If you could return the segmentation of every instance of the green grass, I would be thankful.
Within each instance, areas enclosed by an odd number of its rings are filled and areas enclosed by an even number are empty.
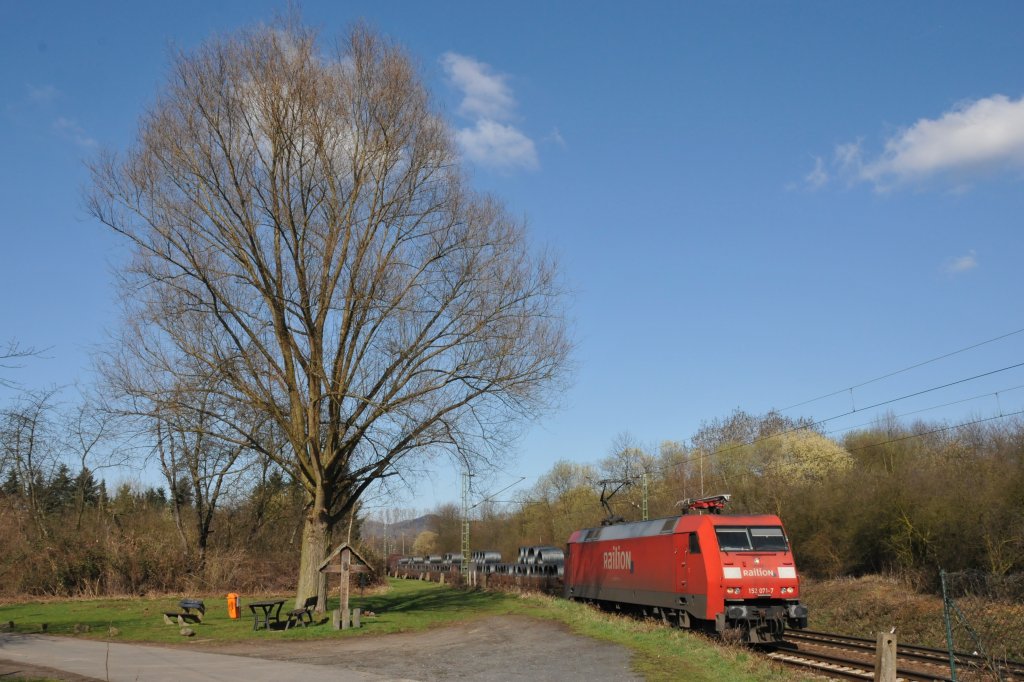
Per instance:
[[[536,613],[528,614],[566,624],[576,633],[631,648],[637,655],[633,659],[634,668],[648,680],[727,680],[741,682],[759,682],[800,679],[792,670],[784,670],[768,664],[745,647],[723,645],[709,638],[689,632],[672,629],[658,621],[637,619],[601,611],[581,604],[548,597],[531,596],[527,600],[540,603],[540,608]]]
[[[191,626],[197,635],[187,639],[179,634],[178,627],[163,623],[162,611],[175,611],[179,596],[160,599],[116,599],[16,604],[0,608],[0,622],[14,620],[18,632],[41,632],[45,622],[47,633],[113,641],[194,644],[271,640],[307,640],[371,636],[402,632],[419,631],[496,615],[519,615],[561,623],[578,634],[625,646],[634,651],[634,667],[649,680],[728,680],[759,682],[793,679],[793,674],[770,666],[743,648],[722,646],[707,639],[650,622],[604,613],[583,605],[549,597],[477,591],[463,591],[420,581],[392,580],[384,593],[351,596],[350,606],[373,610],[378,616],[363,618],[363,628],[336,632],[329,623],[283,631],[253,631],[245,596],[242,600],[243,619],[233,621],[227,617],[226,600],[220,595],[188,595],[205,599],[207,610],[204,622]],[[336,595],[329,602],[329,610],[339,607]],[[117,636],[109,636],[110,628],[117,628]],[[267,597],[249,597],[250,602]]]
[[[189,624],[196,634],[190,641],[221,642],[267,639],[317,639],[385,634],[420,630],[486,616],[518,612],[520,605],[515,597],[498,593],[462,592],[432,583],[395,580],[383,594],[352,595],[349,606],[372,610],[379,615],[362,619],[364,627],[358,630],[334,631],[328,623],[310,627],[256,632],[252,630],[253,618],[245,603],[270,598],[287,598],[282,613],[292,606],[293,600],[290,595],[261,595],[242,599],[242,619],[229,619],[224,595],[188,595],[204,600],[207,608],[203,623]],[[168,625],[162,619],[163,612],[177,612],[180,596],[156,599],[115,599],[50,601],[16,604],[0,607],[0,622],[14,621],[16,632],[56,634],[103,640],[168,643],[186,642],[176,625]],[[328,610],[338,609],[339,599],[336,594],[328,600]],[[111,638],[109,628],[116,628],[117,634]]]

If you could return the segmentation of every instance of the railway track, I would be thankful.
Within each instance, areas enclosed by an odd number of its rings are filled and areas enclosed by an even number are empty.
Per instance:
[[[804,630],[786,632],[786,644],[768,653],[768,657],[787,666],[805,669],[836,679],[873,679],[873,672],[876,643],[871,639],[831,633]],[[941,649],[910,645],[897,645],[897,678],[909,681],[932,681],[951,682],[948,651]],[[998,674],[984,657],[968,653],[956,653],[955,658],[959,680],[1001,680],[1005,682],[1024,680],[1024,663],[1016,661],[997,661]]]

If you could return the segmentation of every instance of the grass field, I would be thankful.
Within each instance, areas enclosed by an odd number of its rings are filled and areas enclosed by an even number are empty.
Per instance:
[[[14,621],[17,632],[38,633],[44,631],[53,634],[125,642],[177,643],[186,646],[244,641],[322,639],[373,636],[422,630],[494,615],[520,615],[562,623],[578,634],[622,645],[636,652],[634,667],[649,680],[731,680],[756,682],[794,679],[791,672],[780,671],[742,648],[725,647],[703,637],[667,628],[660,623],[646,622],[597,611],[586,606],[544,596],[465,591],[418,581],[391,580],[386,590],[351,597],[351,606],[373,611],[378,615],[363,619],[364,627],[358,630],[335,631],[328,623],[313,627],[254,632],[244,596],[242,620],[229,620],[224,595],[187,595],[205,600],[207,607],[205,622],[191,626],[197,635],[191,638],[182,637],[177,626],[164,624],[161,613],[175,610],[180,596],[157,599],[110,599],[83,601],[54,601],[16,604],[0,607],[0,622]],[[328,608],[338,608],[334,597]],[[249,602],[270,596],[249,597]]]

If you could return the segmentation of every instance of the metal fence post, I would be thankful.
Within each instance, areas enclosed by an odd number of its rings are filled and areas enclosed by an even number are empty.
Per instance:
[[[946,584],[946,575],[944,570],[940,569],[940,579],[942,590],[944,615],[947,645],[950,666],[951,678],[952,682],[957,682],[957,675],[952,634],[951,613],[949,598],[947,593]]]

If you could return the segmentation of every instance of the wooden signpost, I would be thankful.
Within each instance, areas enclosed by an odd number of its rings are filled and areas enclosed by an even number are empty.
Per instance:
[[[333,619],[336,629],[347,629],[350,624],[349,598],[351,573],[369,573],[374,571],[354,548],[350,547],[347,543],[343,543],[332,552],[319,568],[320,573],[335,573],[340,575],[340,616]],[[359,619],[357,615],[355,627],[359,627]]]

